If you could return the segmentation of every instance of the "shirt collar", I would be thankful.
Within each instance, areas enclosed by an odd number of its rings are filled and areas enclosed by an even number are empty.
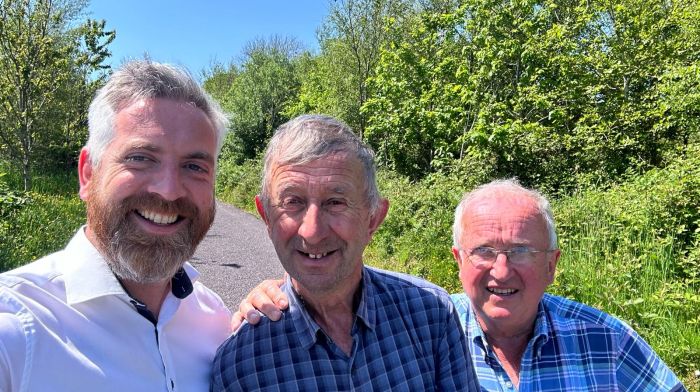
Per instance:
[[[289,311],[285,317],[291,317],[297,335],[301,346],[308,350],[317,341],[318,333],[323,331],[320,327],[309,313],[305,307],[303,299],[293,288],[291,279],[288,274],[282,289],[289,298]],[[368,274],[365,267],[363,267],[363,277],[361,283],[361,296],[358,308],[355,314],[357,320],[361,320],[369,328],[373,330],[376,324],[376,308],[374,296],[374,287],[372,287],[370,274]]]
[[[542,300],[540,300],[538,307],[538,311],[535,323],[533,337],[531,340],[536,357],[539,358],[542,346],[548,341],[552,332],[545,308]]]
[[[121,295],[128,296],[108,265],[104,258],[89,240],[85,234],[85,225],[77,231],[65,249],[71,262],[66,265],[63,272],[65,281],[67,303],[71,305],[92,300],[100,297],[112,295]],[[172,293],[175,297],[183,299],[193,291],[193,283],[200,275],[188,262],[172,278]]]
[[[550,324],[547,319],[545,309],[541,300],[538,305],[537,317],[536,315],[533,337],[529,340],[534,344],[534,348],[536,351],[536,355],[539,356],[542,345],[549,339],[550,331]],[[471,305],[468,314],[468,318],[466,323],[468,332],[467,336],[471,336],[473,343],[484,349],[485,355],[488,355],[488,343],[474,312],[474,307]]]

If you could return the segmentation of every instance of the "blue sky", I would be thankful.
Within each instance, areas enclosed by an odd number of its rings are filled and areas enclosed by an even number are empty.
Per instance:
[[[141,58],[145,52],[154,60],[182,65],[188,68],[194,75],[198,75],[215,60],[226,64],[232,60],[238,60],[244,45],[252,39],[274,35],[296,37],[309,49],[317,49],[316,31],[328,13],[328,0],[133,0],[92,0],[88,8],[89,18],[104,19],[108,30],[116,30],[116,38],[110,46],[112,54],[110,64],[116,68],[124,59]]]

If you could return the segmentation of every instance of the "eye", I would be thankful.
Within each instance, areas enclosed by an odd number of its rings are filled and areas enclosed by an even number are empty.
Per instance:
[[[325,202],[324,206],[328,211],[333,212],[341,212],[345,210],[346,209],[348,205],[346,200],[338,198],[333,198],[335,199],[330,199]]]
[[[487,247],[477,247],[472,250],[471,254],[477,256],[481,257],[488,258],[495,256],[495,251],[493,248]]]
[[[143,162],[148,161],[151,159],[143,155],[129,155],[124,158],[124,161],[129,162]]]
[[[279,207],[285,210],[290,211],[298,211],[304,208],[305,204],[301,198],[295,197],[286,197],[279,203]]]
[[[204,167],[198,164],[194,163],[187,163],[184,167],[188,169],[189,170],[196,171],[194,172],[208,173],[208,170]]]

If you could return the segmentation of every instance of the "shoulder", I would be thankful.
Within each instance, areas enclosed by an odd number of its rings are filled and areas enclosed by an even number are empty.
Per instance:
[[[542,303],[553,324],[552,329],[559,342],[571,351],[577,348],[585,347],[589,358],[595,357],[597,362],[607,357],[615,361],[617,381],[619,385],[634,389],[642,387],[646,390],[669,390],[680,385],[679,380],[643,338],[627,324],[623,321],[607,313],[581,303],[545,293]],[[580,342],[586,340],[585,345]]]
[[[250,325],[245,321],[236,332],[225,340],[218,349],[213,364],[213,378],[230,382],[250,376],[254,376],[258,371],[263,371],[259,366],[268,366],[263,364],[271,364],[275,358],[283,352],[287,353],[299,346],[295,333],[289,330],[289,312],[285,311],[281,320],[274,323],[264,316],[257,325]]]
[[[575,301],[558,296],[546,293],[543,297],[542,302],[546,312],[552,316],[553,321],[557,323],[556,327],[570,327],[574,324],[585,326],[597,326],[614,333],[623,334],[627,334],[633,332],[632,328],[623,321],[603,311]]]
[[[182,316],[195,319],[189,322],[194,322],[207,330],[209,334],[214,334],[220,338],[219,343],[230,335],[231,312],[217,293],[210,289],[197,279],[199,273],[192,267],[186,264],[185,269],[188,276],[192,281],[192,292],[182,300],[178,313]]]
[[[435,298],[444,303],[451,303],[449,296],[445,289],[426,280],[407,274],[383,270],[371,267],[365,267],[365,272],[370,279],[372,286],[377,290],[377,294],[381,294],[385,293],[392,294],[405,294],[418,295],[422,299]]]
[[[410,275],[366,267],[365,274],[369,277],[365,291],[366,302],[370,305],[370,309],[376,309],[382,316],[391,319],[401,319],[410,325],[419,326],[429,324],[435,327],[452,324],[456,314],[454,306],[447,292],[441,287],[422,279]]]
[[[189,263],[185,263],[183,267],[186,275],[184,279],[186,282],[182,285],[185,286],[191,284],[192,286],[192,292],[186,298],[191,300],[203,307],[217,311],[223,311],[230,313],[227,307],[219,295],[200,281],[200,273]]]
[[[65,259],[63,251],[59,251],[35,261],[15,269],[0,274],[0,287],[6,289],[32,297],[44,293],[50,293],[55,296],[60,296],[65,294],[65,287],[63,277],[62,265]]]

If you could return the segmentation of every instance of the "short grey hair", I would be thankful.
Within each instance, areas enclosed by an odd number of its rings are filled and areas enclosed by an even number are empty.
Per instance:
[[[366,199],[372,214],[376,213],[380,198],[376,178],[376,170],[373,151],[370,147],[363,143],[350,127],[341,121],[326,115],[307,114],[299,116],[280,126],[269,142],[264,157],[263,175],[261,189],[261,196],[265,209],[269,208],[270,196],[269,191],[271,172],[275,165],[298,165],[325,158],[333,154],[342,152],[347,153],[359,160],[363,166],[366,191]]]
[[[93,166],[97,166],[106,148],[115,136],[114,121],[116,113],[136,101],[143,99],[163,98],[190,104],[204,112],[211,122],[215,129],[217,144],[217,156],[223,144],[229,123],[227,116],[216,102],[211,98],[185,69],[148,60],[133,60],[122,65],[120,69],[113,73],[105,85],[99,89],[89,107],[88,116],[89,137],[86,146],[90,156],[90,161]]]
[[[462,235],[462,221],[464,212],[480,199],[493,197],[494,193],[506,193],[522,195],[531,199],[536,202],[537,209],[539,213],[545,221],[548,233],[550,250],[557,249],[557,237],[555,223],[553,215],[549,201],[539,192],[535,190],[523,187],[514,177],[510,179],[496,180],[489,183],[482,185],[467,193],[463,196],[455,211],[453,230],[453,246],[458,249],[461,249],[459,242]]]

